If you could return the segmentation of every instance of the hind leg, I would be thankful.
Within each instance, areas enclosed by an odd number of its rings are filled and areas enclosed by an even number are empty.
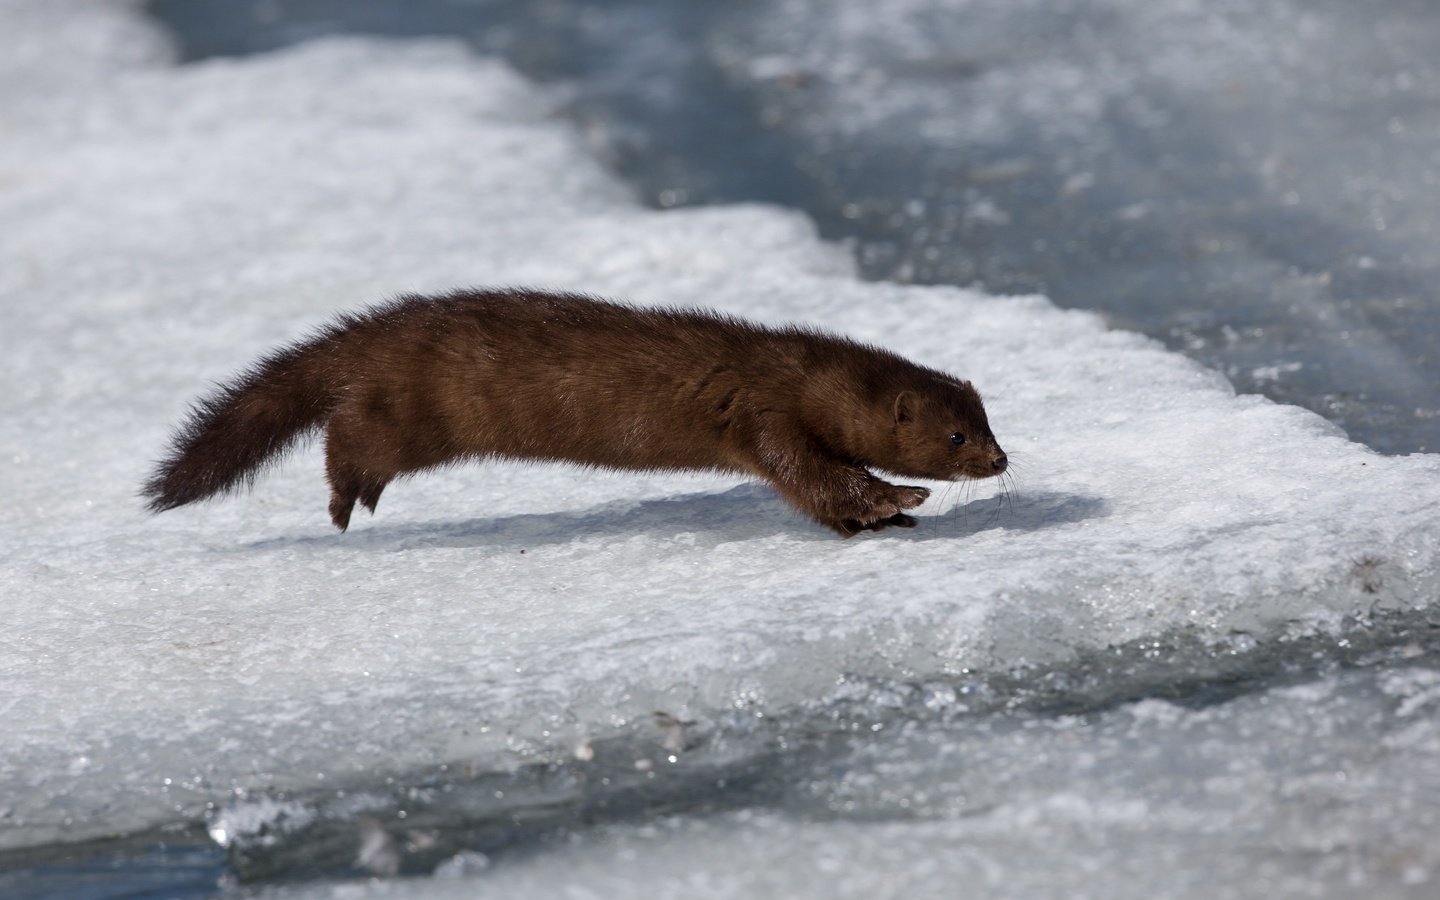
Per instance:
[[[329,512],[333,523],[342,532],[347,530],[354,504],[361,493],[361,481],[357,472],[353,469],[338,461],[327,452],[327,476],[331,489]]]
[[[328,474],[331,487],[329,510],[333,523],[342,531],[346,531],[357,499],[372,515],[387,482],[353,469],[342,467],[331,467],[327,465]]]
[[[327,427],[326,440],[326,471],[331,490],[329,512],[335,526],[344,532],[347,528],[357,499],[373,513],[383,490],[393,474],[393,470],[370,453],[359,423],[341,412],[333,416]]]
[[[361,488],[358,499],[361,504],[373,515],[381,495],[388,482],[376,480],[368,483]]]
[[[327,466],[331,490],[329,510],[333,523],[342,531],[347,530],[356,499],[373,514],[386,482],[351,469]]]

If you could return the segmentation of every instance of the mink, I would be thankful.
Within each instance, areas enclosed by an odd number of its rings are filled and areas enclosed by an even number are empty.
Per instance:
[[[706,310],[639,307],[576,294],[506,289],[457,291],[437,298],[407,295],[340,318],[307,338],[276,350],[194,405],[143,492],[152,511],[167,510],[245,486],[301,437],[323,428],[331,521],[344,532],[357,501],[373,513],[383,491],[395,478],[458,462],[491,458],[555,461],[620,470],[711,470],[763,478],[798,511],[842,535],[916,523],[907,513],[930,495],[926,487],[891,484],[871,473],[872,468],[908,478],[948,481],[992,477],[1006,471],[1007,457],[993,436],[981,398],[970,382],[912,363],[889,351],[803,326],[769,327]]]

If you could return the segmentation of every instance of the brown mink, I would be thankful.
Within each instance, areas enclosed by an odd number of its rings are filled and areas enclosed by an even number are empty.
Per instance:
[[[935,480],[992,477],[1005,471],[1008,460],[994,438],[980,397],[969,382],[917,365],[882,349],[803,327],[772,328],[703,310],[640,308],[579,295],[520,290],[474,290],[433,298],[406,296],[342,318],[307,339],[281,348],[196,405],[143,492],[155,512],[181,506],[251,482],[262,467],[304,434],[323,426],[332,521],[346,530],[356,500],[373,512],[385,486],[399,476],[467,459],[502,458],[561,461],[611,469],[662,470],[698,469],[750,474],[768,481],[792,506],[841,534],[916,524],[904,511],[924,502],[927,488],[889,484],[869,470]]]

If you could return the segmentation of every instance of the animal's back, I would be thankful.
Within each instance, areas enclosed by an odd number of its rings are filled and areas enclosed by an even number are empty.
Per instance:
[[[736,418],[760,403],[784,402],[770,390],[779,371],[795,366],[781,333],[699,311],[642,309],[573,295],[468,293],[441,299],[421,316],[434,316],[444,335],[420,328],[410,339],[434,344],[397,350],[403,361],[425,360],[419,381],[432,383],[431,399],[456,432],[466,436],[478,455],[525,456],[620,468],[739,467],[728,434]]]

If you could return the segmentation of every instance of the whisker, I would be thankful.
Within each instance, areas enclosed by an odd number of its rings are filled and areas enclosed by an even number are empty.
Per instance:
[[[1002,491],[995,496],[995,500],[985,524],[988,526],[995,524],[999,519],[1000,515],[1004,508],[1004,504],[1003,481],[1001,483]]]
[[[963,531],[963,496],[964,492],[963,481],[953,481],[948,486],[948,492],[960,495],[952,499],[950,508],[947,512],[947,518],[952,522],[952,531]]]

